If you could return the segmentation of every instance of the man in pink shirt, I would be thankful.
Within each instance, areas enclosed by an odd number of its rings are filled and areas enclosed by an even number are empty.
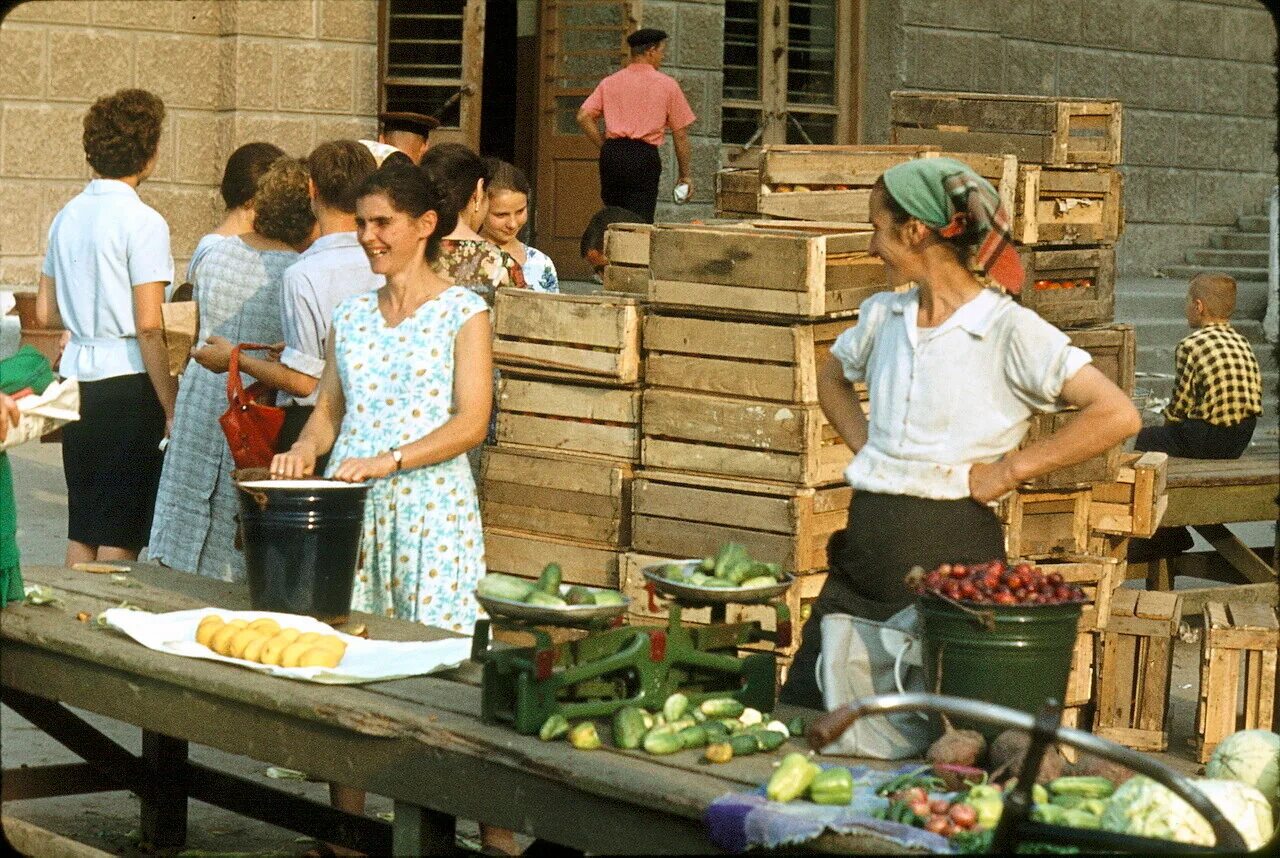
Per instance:
[[[647,27],[632,33],[627,40],[631,50],[630,62],[626,67],[602,80],[580,108],[576,119],[584,132],[600,149],[599,163],[602,200],[605,206],[619,206],[630,210],[647,222],[653,223],[662,163],[658,151],[666,129],[670,127],[679,173],[678,182],[692,187],[690,176],[690,146],[686,129],[696,118],[676,80],[658,70],[664,58],[668,33]],[[597,123],[603,115],[605,132],[601,134]]]

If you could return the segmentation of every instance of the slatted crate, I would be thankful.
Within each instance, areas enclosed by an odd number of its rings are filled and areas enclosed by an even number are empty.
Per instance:
[[[1249,729],[1272,730],[1277,676],[1277,651],[1280,647],[1280,629],[1274,608],[1259,604],[1228,604],[1208,602],[1204,610],[1204,629],[1200,673],[1200,687],[1196,721],[1196,748],[1200,762],[1207,761],[1221,740],[1238,730]]]
[[[852,489],[843,484],[816,489],[783,484],[710,477],[644,469],[637,476],[632,499],[633,527],[632,547],[637,551],[699,558],[714,554],[722,544],[733,541],[742,543],[754,559],[781,564],[789,573],[806,574],[827,568],[826,544],[832,533],[844,528]]]
[[[482,474],[481,509],[482,521],[505,531],[518,531],[569,539],[615,549],[630,546],[631,524],[630,509],[633,472],[631,463],[609,459],[568,456],[535,448],[528,449],[497,446],[486,449]]]
[[[671,600],[658,594],[650,594],[641,570],[647,565],[669,562],[685,558],[632,551],[624,553],[621,558],[622,593],[631,600],[628,609],[628,621],[638,625],[650,625],[661,624],[667,621]],[[784,597],[791,614],[792,628],[792,642],[776,652],[780,655],[788,657],[794,654],[800,643],[800,633],[810,608],[825,582],[826,572],[799,577]],[[765,631],[776,632],[776,612],[771,605],[750,605],[728,604],[726,610],[726,622],[759,622]],[[711,622],[711,611],[709,607],[693,608],[685,607],[681,614],[682,622],[692,625],[705,625]],[[758,651],[776,651],[771,642],[761,642],[749,648]]]
[[[1128,565],[1125,559],[1093,554],[1066,554],[1059,557],[1031,561],[1046,574],[1053,573],[1059,574],[1065,582],[1079,586],[1084,592],[1087,602],[1083,606],[1078,627],[1081,633],[1096,631],[1105,627],[1110,615],[1112,595],[1125,580]]]
[[[1013,236],[1015,241],[1024,244],[1110,244],[1115,242],[1123,231],[1124,222],[1121,173],[1117,170],[1108,168],[1088,170],[1051,167],[1032,164],[1018,164],[1015,203],[1008,209],[1013,215]]]
[[[636,295],[641,298],[647,298],[649,275],[649,237],[654,227],[649,224],[618,223],[610,225],[605,234],[604,245],[604,255],[609,260],[603,275],[603,286],[606,291]]]
[[[1027,486],[1037,489],[1059,489],[1086,486],[1098,481],[1115,480],[1118,474],[1124,444],[1118,444],[1101,453],[1082,462],[1052,471],[1028,481]],[[1057,412],[1037,412],[1032,415],[1028,431],[1020,445],[1024,447],[1039,442],[1052,435],[1077,416],[1079,409],[1067,408]]]
[[[1037,246],[1018,248],[1026,274],[1024,286],[1017,300],[1038,313],[1049,322],[1063,329],[1108,324],[1114,320],[1115,290],[1115,250],[1113,246],[1085,247],[1048,247]]]
[[[1013,154],[1023,163],[1060,166],[1115,166],[1121,164],[1122,110],[1120,101],[956,92],[918,92],[896,91],[891,94],[892,140],[896,144],[936,146],[946,151]]]
[[[604,291],[613,293],[631,295],[643,301],[647,301],[650,277],[648,267],[609,264],[604,267],[602,278]]]
[[[1101,482],[1093,484],[1090,511],[1090,526],[1095,532],[1126,536],[1151,537],[1159,526],[1168,503],[1166,488],[1168,455],[1158,452],[1122,454],[1115,481]]]
[[[1073,345],[1089,353],[1092,358],[1092,365],[1130,396],[1134,394],[1136,358],[1136,334],[1133,326],[1126,324],[1108,325],[1070,330],[1066,332]]]
[[[563,583],[601,587],[618,588],[620,583],[619,572],[620,550],[603,547],[597,544],[507,529],[486,523],[484,529],[486,569],[491,572],[500,572],[535,580],[547,564],[554,562],[561,566]]]
[[[803,404],[817,404],[816,372],[838,336],[857,322],[853,317],[832,321],[786,325],[773,325],[757,322],[730,321],[657,314],[646,317],[644,328],[646,383],[656,387],[670,387],[745,398]]]
[[[640,419],[641,393],[639,389],[602,387],[556,382],[505,374],[499,383],[497,433],[498,444],[539,447],[571,454],[597,455],[628,461],[637,461],[640,453]]]
[[[863,231],[839,233],[774,229],[672,225],[656,229],[652,235],[649,298],[654,305],[731,318],[762,318],[819,319],[848,313],[857,309],[865,297],[890,288],[881,262],[868,254],[871,232]]]
[[[643,307],[637,298],[620,295],[584,295],[548,293],[509,288],[497,290],[494,309],[494,362],[498,367],[526,376],[625,385],[638,383],[641,372],[641,354],[640,343]]]
[[[1168,733],[1165,726],[1173,656],[1173,641],[1178,632],[1181,610],[1181,597],[1175,593],[1140,591],[1121,587],[1114,592],[1107,626],[1100,636],[1101,650],[1098,666],[1098,695],[1093,733],[1099,736],[1140,751],[1164,751],[1168,744]]]
[[[999,505],[999,515],[1005,526],[1006,552],[1008,556],[1036,560],[1084,553],[1088,553],[1090,534],[1089,529],[1090,489],[1082,488],[1067,490],[1035,491],[1020,489],[1002,500]]]
[[[1075,645],[1073,649],[1071,667],[1063,702],[1063,707],[1077,707],[1086,705],[1093,700],[1095,671],[1096,633],[1092,631],[1080,631],[1077,636]]]
[[[641,458],[645,469],[671,470],[820,487],[839,482],[853,455],[817,406],[788,405],[659,388],[649,388],[644,391],[644,435]]]

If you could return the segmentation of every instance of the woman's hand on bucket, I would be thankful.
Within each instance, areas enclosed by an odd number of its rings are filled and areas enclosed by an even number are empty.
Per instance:
[[[396,463],[389,453],[366,458],[352,458],[343,461],[333,473],[333,479],[356,483],[372,479],[387,477],[396,470]]]
[[[274,456],[270,468],[270,472],[273,479],[302,479],[313,475],[315,470],[316,454],[307,444],[297,443],[288,451]]]

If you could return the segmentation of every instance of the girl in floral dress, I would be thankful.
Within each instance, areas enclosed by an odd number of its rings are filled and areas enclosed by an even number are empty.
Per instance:
[[[365,513],[362,567],[358,570],[352,608],[470,633],[478,614],[473,587],[484,573],[483,540],[475,486],[465,453],[485,440],[492,398],[491,330],[485,300],[471,290],[451,285],[432,269],[443,235],[451,230],[454,217],[431,182],[416,168],[391,162],[368,179],[357,204],[357,232],[374,272],[386,276],[384,288],[348,299],[337,308],[315,410],[291,450],[274,458],[271,472],[279,478],[300,478],[313,473],[317,456],[331,450],[327,476],[338,480],[371,483]]]
[[[528,221],[530,185],[522,170],[509,163],[491,158],[485,160],[489,167],[490,178],[486,188],[488,202],[487,213],[481,234],[515,259],[521,266],[525,282],[530,289],[542,292],[558,292],[558,276],[552,260],[544,253],[520,240],[519,236]]]

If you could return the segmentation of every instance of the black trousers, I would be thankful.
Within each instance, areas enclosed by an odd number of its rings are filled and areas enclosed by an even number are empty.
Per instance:
[[[602,201],[605,206],[617,206],[632,211],[647,223],[654,223],[659,181],[662,166],[658,148],[644,141],[630,138],[612,138],[605,141],[599,154],[599,169]]]
[[[854,492],[846,528],[834,534],[828,545],[829,574],[803,629],[802,642],[790,668],[779,698],[783,702],[822,710],[823,702],[814,674],[821,647],[821,620],[827,613],[842,613],[883,622],[915,600],[902,581],[913,565],[931,569],[945,562],[975,563],[1004,558],[1004,533],[992,509],[971,499],[933,500],[909,496]]]

